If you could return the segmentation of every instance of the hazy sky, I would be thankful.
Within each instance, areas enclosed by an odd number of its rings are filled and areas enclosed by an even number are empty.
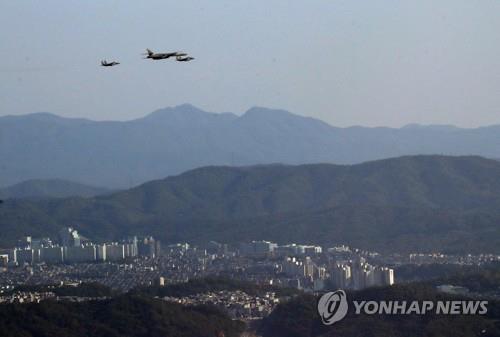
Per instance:
[[[317,117],[337,126],[360,125],[378,125],[399,126],[409,123],[444,123],[465,126],[500,124],[500,0],[475,0],[257,1],[164,1],[0,0],[0,115],[47,111],[66,116],[122,120],[140,117],[156,109],[188,102],[209,111],[242,113],[252,106],[283,108],[299,114]],[[191,53],[197,59],[189,63],[143,60],[141,54],[147,47],[156,51],[182,50]],[[103,68],[98,64],[102,58],[123,62],[119,67]]]

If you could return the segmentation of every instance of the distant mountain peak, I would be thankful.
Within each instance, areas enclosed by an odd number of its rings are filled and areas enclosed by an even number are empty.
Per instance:
[[[7,115],[3,117],[6,118],[11,118],[26,119],[41,120],[48,119],[57,120],[65,118],[55,114],[47,112],[35,112],[33,113],[26,114],[20,115]]]
[[[411,123],[402,127],[402,129],[426,129],[440,131],[452,130],[456,130],[460,128],[450,124],[427,124],[429,125],[415,123]]]
[[[246,112],[245,112],[243,116],[267,116],[271,115],[290,116],[297,116],[288,111],[280,109],[274,109],[256,106],[249,108]]]
[[[178,111],[185,112],[206,113],[209,113],[189,103],[183,103],[185,104],[178,105],[171,109]]]
[[[161,109],[156,110],[146,116],[146,118],[151,117],[165,117],[182,115],[195,116],[211,114],[213,113],[207,112],[191,104],[186,103],[176,106],[172,107],[168,107]]]
[[[66,117],[57,115],[53,113],[47,112],[37,112],[21,115],[12,115],[0,116],[0,119],[15,121],[22,121],[37,122],[54,123],[63,124],[82,123],[89,123],[93,121],[84,118]]]
[[[48,112],[43,112],[37,112],[25,115],[28,117],[37,118],[58,118],[56,119],[62,118],[62,117],[52,113]]]
[[[288,121],[297,119],[304,120],[306,117],[294,114],[288,111],[280,109],[275,109],[260,107],[252,107],[243,114],[240,118],[243,120],[249,120],[257,122],[277,122]]]
[[[226,120],[237,119],[236,115],[229,113],[217,113],[205,111],[193,105],[187,103],[180,105],[157,110],[143,118],[143,120],[155,122],[166,122],[169,124],[175,124],[179,123],[182,125],[195,125],[215,122],[219,120]]]

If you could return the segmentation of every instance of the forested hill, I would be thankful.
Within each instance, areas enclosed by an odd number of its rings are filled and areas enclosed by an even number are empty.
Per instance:
[[[254,239],[269,239],[281,242],[299,241],[326,244],[343,243],[382,250],[392,250],[499,251],[500,244],[500,162],[479,157],[409,156],[348,166],[325,164],[316,164],[295,166],[271,165],[244,167],[208,167],[192,170],[180,175],[150,182],[129,190],[87,199],[78,198],[44,201],[8,201],[0,207],[0,226],[3,242],[12,242],[23,234],[42,235],[54,235],[62,226],[73,225],[90,238],[117,238],[132,234],[152,234],[167,242],[217,240],[231,242]]]

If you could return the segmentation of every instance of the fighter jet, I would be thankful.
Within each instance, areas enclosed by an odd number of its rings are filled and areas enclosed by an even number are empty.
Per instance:
[[[180,56],[176,56],[176,60],[180,62],[188,62],[195,59],[194,57],[189,57],[191,56],[186,57]]]
[[[147,54],[146,59],[158,60],[167,59],[171,57],[178,57],[187,56],[187,54],[185,53],[180,52],[160,53],[155,53],[149,49],[145,49],[147,50],[146,56]]]
[[[101,62],[101,66],[108,67],[109,67],[117,65],[121,64],[119,62],[115,62],[115,61],[109,63],[105,60],[102,60]]]

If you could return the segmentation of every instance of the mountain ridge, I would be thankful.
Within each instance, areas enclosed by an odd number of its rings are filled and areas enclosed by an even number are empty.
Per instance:
[[[274,108],[270,108],[262,106],[252,106],[242,113],[226,112],[216,112],[206,111],[190,103],[185,103],[174,106],[169,106],[157,109],[143,116],[125,120],[98,120],[81,117],[69,117],[46,111],[41,111],[22,114],[10,114],[0,115],[0,119],[18,119],[41,118],[47,118],[67,120],[82,121],[98,123],[108,122],[125,123],[139,121],[158,114],[174,112],[184,112],[195,111],[204,114],[219,116],[231,116],[240,118],[248,114],[251,115],[255,113],[268,112],[291,116],[306,119],[311,119],[322,123],[337,129],[363,128],[370,129],[378,129],[376,128],[396,130],[416,128],[452,129],[465,130],[473,130],[500,127],[500,123],[485,125],[474,127],[462,127],[452,124],[437,124],[407,123],[399,127],[383,126],[368,126],[356,124],[344,126],[337,126],[330,123],[319,118],[294,113],[284,109]]]
[[[81,119],[68,119],[44,114],[25,117],[0,117],[0,185],[5,186],[31,179],[63,179],[91,185],[113,188],[125,188],[165,176],[175,175],[193,168],[212,165],[229,165],[233,166],[278,163],[295,165],[321,162],[343,164],[353,164],[385,158],[421,154],[476,155],[493,158],[500,158],[500,126],[495,126],[472,129],[424,126],[395,129],[382,127],[374,128],[357,127],[339,128],[314,118],[295,115],[287,111],[254,107],[241,116],[229,113],[209,113],[190,105],[186,105],[158,110],[142,118],[129,121],[93,121]]]
[[[61,227],[71,225],[90,238],[115,240],[128,235],[154,235],[167,242],[202,242],[212,240],[231,242],[265,239],[275,240],[281,243],[296,242],[326,244],[346,243],[356,247],[386,251],[423,251],[498,252],[500,244],[500,162],[479,157],[408,156],[353,165],[315,164],[293,166],[289,165],[260,165],[248,167],[213,166],[194,169],[179,175],[149,182],[128,190],[91,198],[72,198],[34,202],[26,201],[6,201],[0,209],[0,229],[5,233],[2,237],[3,242],[14,242],[23,234],[46,236],[57,232]]]
[[[41,198],[61,198],[78,196],[83,197],[89,197],[112,192],[109,189],[85,185],[65,180],[57,179],[50,179],[46,180],[36,179],[32,179],[0,189],[0,198],[5,199],[19,199],[30,198],[34,199]]]

